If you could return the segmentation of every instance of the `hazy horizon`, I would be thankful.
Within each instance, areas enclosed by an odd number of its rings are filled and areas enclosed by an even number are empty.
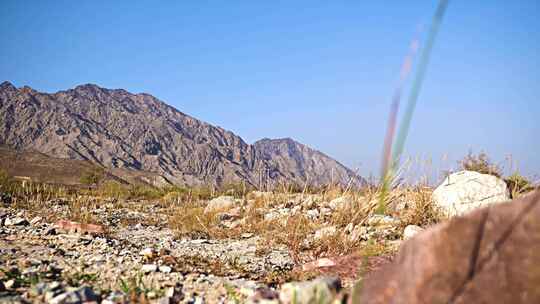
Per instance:
[[[191,116],[232,131],[249,143],[265,137],[278,138],[289,137],[318,150],[355,169],[363,176],[378,175],[382,145],[392,95],[403,59],[410,43],[422,27],[428,24],[437,2],[418,4],[347,3],[277,2],[270,4],[243,2],[233,5],[169,3],[156,7],[150,2],[56,2],[52,3],[36,2],[29,6],[17,1],[3,1],[2,6],[2,31],[5,41],[0,58],[0,81],[9,81],[18,87],[27,85],[39,91],[54,92],[91,82],[106,88],[122,88],[134,93],[149,93]],[[518,4],[504,1],[467,2],[454,0],[450,3],[436,43],[406,145],[406,154],[432,160],[435,172],[448,169],[471,150],[475,152],[485,151],[497,163],[503,163],[509,154],[524,175],[540,174],[539,142],[540,84],[540,4],[535,1],[523,1]],[[420,31],[421,44],[425,39],[426,29]]]

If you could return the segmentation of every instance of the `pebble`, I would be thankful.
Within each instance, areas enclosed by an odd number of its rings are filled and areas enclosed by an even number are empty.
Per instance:
[[[141,267],[141,271],[144,273],[147,273],[156,272],[158,268],[158,266],[154,264],[145,264]]]
[[[16,281],[13,279],[11,279],[7,281],[4,284],[5,288],[8,289],[12,289],[16,287]]]
[[[159,271],[163,273],[171,273],[172,269],[170,266],[164,265],[160,265],[159,267]]]
[[[21,217],[14,217],[12,218],[6,218],[4,224],[6,226],[25,226],[29,224],[29,222],[25,219]]]

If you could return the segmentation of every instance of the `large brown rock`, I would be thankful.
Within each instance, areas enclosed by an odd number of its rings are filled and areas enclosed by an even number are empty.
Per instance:
[[[360,297],[360,303],[531,303],[540,303],[540,190],[521,198],[507,203],[498,204],[477,210],[463,217],[457,217],[438,225],[419,234],[404,244],[394,262],[367,278]]]

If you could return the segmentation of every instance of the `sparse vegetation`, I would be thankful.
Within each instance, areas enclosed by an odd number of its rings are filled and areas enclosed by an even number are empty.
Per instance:
[[[400,214],[399,217],[403,228],[408,225],[427,226],[440,222],[443,217],[440,211],[434,206],[431,196],[432,192],[431,188],[423,186],[415,186],[415,187],[405,190],[403,199],[410,203]]]
[[[0,188],[13,196],[13,206],[44,218],[49,222],[66,219],[82,223],[107,225],[112,218],[123,215],[114,225],[133,227],[140,224],[172,229],[178,242],[199,239],[222,241],[256,237],[254,256],[265,259],[277,250],[284,250],[296,267],[292,269],[270,271],[263,275],[255,274],[236,257],[218,259],[196,256],[179,260],[164,253],[142,260],[146,263],[159,263],[165,259],[179,271],[203,270],[217,276],[239,275],[255,279],[273,286],[294,280],[307,280],[319,275],[318,271],[303,271],[299,266],[317,259],[356,256],[365,260],[362,265],[366,265],[371,258],[385,259],[395,254],[403,229],[408,225],[429,226],[444,220],[432,201],[432,188],[423,183],[408,184],[402,179],[392,184],[385,196],[385,214],[376,214],[382,189],[379,185],[367,185],[361,189],[349,189],[333,185],[316,189],[283,185],[271,192],[254,191],[242,185],[230,185],[218,189],[211,187],[198,187],[188,188],[178,187],[158,188],[141,185],[128,185],[110,180],[102,182],[95,188],[71,188],[63,186],[17,181],[12,179],[4,172],[0,171]],[[129,295],[130,300],[147,301],[163,292],[146,284],[139,275],[119,278],[117,288]],[[85,284],[97,284],[101,279],[93,272],[78,271],[61,274],[70,286],[81,286]],[[534,189],[533,183],[516,173],[504,179],[514,197]],[[476,156],[467,155],[464,168],[475,168],[484,172],[499,172],[486,155]],[[209,200],[223,195],[235,197],[235,206],[230,209],[220,211],[204,212]],[[375,217],[388,217],[398,220],[380,231],[369,223]],[[18,276],[10,271],[9,275],[25,286],[30,286],[32,280],[37,282],[41,278]],[[229,299],[242,299],[234,288],[224,287]],[[360,280],[372,268],[360,269]],[[330,232],[315,236],[325,229]]]
[[[534,184],[529,180],[517,172],[515,172],[509,176],[504,179],[507,185],[510,192],[512,198],[515,198],[523,194],[534,190],[535,188]]]
[[[496,165],[492,163],[488,156],[485,152],[481,152],[476,155],[470,151],[467,156],[466,156],[459,162],[460,166],[463,170],[475,171],[480,173],[493,175],[497,177],[501,177],[502,175],[501,169]]]
[[[96,168],[89,169],[82,173],[80,180],[81,183],[87,185],[97,185],[104,177],[104,173],[105,175],[104,169],[100,167],[96,167]]]

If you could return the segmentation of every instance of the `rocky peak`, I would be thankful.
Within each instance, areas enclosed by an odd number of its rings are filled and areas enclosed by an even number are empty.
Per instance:
[[[13,84],[8,81],[5,81],[0,84],[0,90],[16,90],[16,88]]]
[[[0,94],[0,144],[23,149],[32,149],[53,157],[77,159],[84,159],[103,166],[114,168],[118,167],[157,173],[176,184],[194,185],[244,182],[256,186],[263,180],[266,186],[285,182],[302,185],[306,183],[319,184],[330,183],[336,175],[338,181],[362,180],[351,171],[331,158],[289,138],[277,139],[264,139],[252,145],[247,144],[236,134],[186,115],[149,94],[133,94],[121,89],[106,89],[93,84],[84,84],[68,90],[50,94],[27,90],[27,94]],[[2,83],[2,92],[12,90],[9,83]]]

